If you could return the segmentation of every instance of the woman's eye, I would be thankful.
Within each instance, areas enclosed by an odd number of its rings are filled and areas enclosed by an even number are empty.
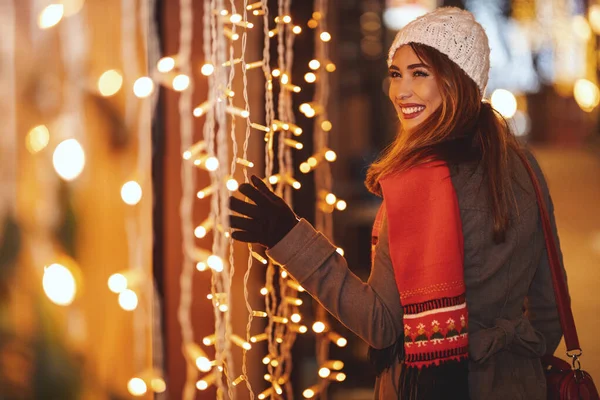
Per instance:
[[[389,76],[392,78],[401,77],[400,73],[399,73],[396,71],[389,71]]]
[[[415,71],[413,75],[413,76],[417,77],[418,76],[422,77],[426,77],[430,75],[426,72],[424,71]]]

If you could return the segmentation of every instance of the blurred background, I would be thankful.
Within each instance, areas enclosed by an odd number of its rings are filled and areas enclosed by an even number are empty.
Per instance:
[[[194,106],[207,98],[208,85],[201,68],[206,62],[203,46],[203,1],[190,2],[194,20],[190,73],[188,84],[178,87],[172,75],[155,73],[159,57],[177,54],[180,44],[180,2],[163,0],[0,0],[0,169],[0,399],[69,399],[182,398],[186,369],[179,315],[183,263],[180,204],[182,198],[179,100],[185,90],[191,91]],[[344,211],[334,211],[332,241],[343,248],[351,270],[366,281],[370,271],[371,228],[380,200],[367,192],[363,183],[368,166],[394,137],[398,124],[387,95],[387,51],[396,31],[412,19],[439,6],[450,5],[471,10],[490,36],[492,70],[486,96],[510,122],[516,134],[533,150],[546,175],[553,199],[575,317],[583,350],[582,367],[600,380],[600,342],[595,338],[600,326],[600,129],[598,76],[600,21],[600,4],[593,0],[328,0],[328,15],[317,14],[311,1],[290,2],[290,16],[302,30],[295,39],[290,80],[303,88],[292,100],[296,124],[303,129],[303,148],[293,153],[295,176],[303,188],[292,194],[295,212],[314,222],[316,194],[314,173],[301,174],[297,168],[313,154],[313,121],[297,108],[315,96],[309,63],[316,56],[314,31],[325,18],[330,35],[329,58],[328,145],[338,156],[332,164],[332,191],[348,204]],[[367,345],[330,318],[330,328],[348,340],[344,347],[330,345],[328,358],[344,362],[345,381],[331,384],[320,398],[371,399],[374,375],[366,360]],[[318,383],[315,332],[298,335],[293,349],[293,393],[301,399],[304,389]],[[214,332],[213,304],[205,298],[211,286],[210,273],[195,271],[192,279],[191,320],[196,342]],[[229,307],[235,332],[246,330],[247,312],[243,296],[247,249],[236,243],[236,271],[231,284],[233,299]],[[266,388],[262,359],[268,350],[259,344],[247,353],[248,376],[257,394]],[[261,310],[265,271],[258,266],[248,276],[249,304]],[[247,39],[246,60],[261,60],[264,42],[260,17],[247,16],[258,25]],[[264,80],[258,71],[246,85],[250,107],[259,110],[265,105]],[[263,176],[264,140],[257,135],[251,137],[247,157],[256,163],[253,172]],[[317,320],[320,312],[305,294],[301,312],[307,320]],[[194,224],[199,224],[211,205],[197,202],[193,211]],[[194,182],[199,189],[210,184],[209,174],[199,173]],[[196,399],[215,398],[214,387],[194,393]],[[201,137],[204,118],[193,120],[194,136]],[[272,68],[277,66],[277,46],[271,42]],[[267,1],[272,16],[277,15],[278,1]],[[235,126],[235,137],[243,141],[245,127]],[[237,372],[242,364],[242,351],[234,352]],[[240,94],[245,87],[239,78],[231,89]],[[239,386],[237,398],[250,398],[246,388]],[[196,242],[209,247],[209,236]],[[235,1],[240,10],[249,2]],[[240,51],[241,41],[234,42],[234,50]]]

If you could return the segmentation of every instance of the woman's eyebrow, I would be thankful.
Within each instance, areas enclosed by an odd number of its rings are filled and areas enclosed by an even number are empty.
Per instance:
[[[399,67],[395,66],[396,65],[392,65],[388,68],[391,70],[400,71]]]
[[[425,64],[421,63],[417,63],[419,64],[412,64],[407,67],[407,69],[412,70],[412,69],[421,68],[428,68],[430,67]]]

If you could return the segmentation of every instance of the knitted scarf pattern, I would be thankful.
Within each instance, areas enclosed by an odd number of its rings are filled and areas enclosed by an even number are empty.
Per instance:
[[[437,161],[427,163],[404,172],[391,175],[380,180],[384,199],[373,227],[373,244],[375,244],[382,224],[383,214],[387,213],[390,256],[404,314],[404,362],[407,367],[421,368],[435,366],[452,361],[462,361],[468,359],[468,319],[463,272],[464,253],[462,227],[457,197],[450,178],[450,171],[445,163]]]

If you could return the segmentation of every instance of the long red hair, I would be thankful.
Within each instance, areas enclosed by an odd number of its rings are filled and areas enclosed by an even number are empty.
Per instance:
[[[369,167],[365,184],[369,191],[381,197],[380,179],[390,174],[403,171],[421,164],[441,158],[437,150],[448,141],[462,136],[470,132],[474,132],[473,141],[468,145],[473,145],[478,151],[482,167],[487,178],[489,194],[494,221],[494,238],[497,243],[503,241],[509,224],[509,217],[513,195],[508,157],[509,151],[520,152],[520,144],[511,132],[505,119],[486,101],[482,101],[478,86],[462,69],[445,55],[431,47],[421,44],[411,43],[410,45],[420,60],[433,69],[442,98],[442,104],[424,121],[409,133],[401,128],[394,142],[384,150],[380,158]]]

